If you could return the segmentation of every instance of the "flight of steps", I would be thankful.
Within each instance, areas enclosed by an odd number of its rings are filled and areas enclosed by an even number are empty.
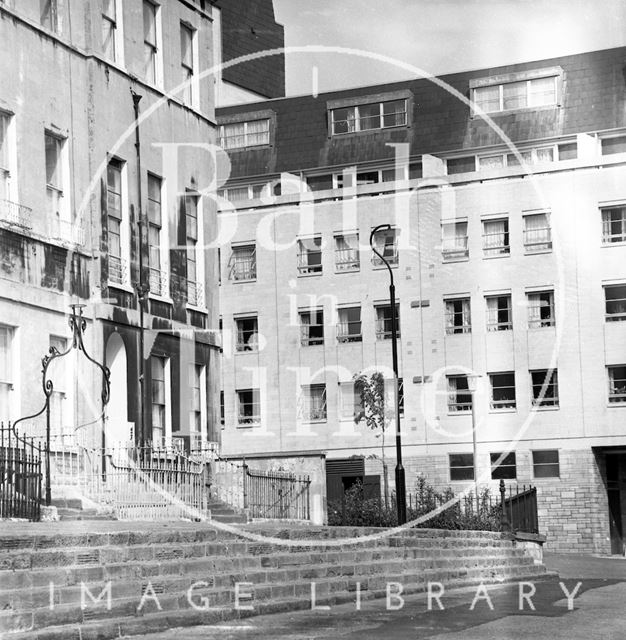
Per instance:
[[[357,591],[361,600],[386,596],[387,583],[401,583],[404,594],[424,591],[428,582],[442,582],[447,589],[471,584],[543,579],[547,574],[544,566],[536,563],[524,549],[497,533],[414,529],[364,542],[357,537],[382,530],[345,527],[273,527],[248,525],[245,530],[264,536],[274,535],[284,541],[278,546],[264,539],[248,540],[209,524],[171,523],[92,522],[88,523],[55,523],[56,532],[42,525],[26,534],[11,533],[0,526],[0,638],[16,640],[70,640],[105,639],[190,625],[207,624],[250,615],[311,608],[313,588],[318,606],[356,601]],[[237,583],[252,583],[240,586],[240,606],[252,606],[253,610],[237,610],[235,603]],[[107,588],[109,584],[111,597],[109,608]]]
[[[89,500],[87,504],[83,498],[57,498],[52,500],[52,506],[56,507],[58,517],[61,521],[90,520],[117,520],[116,510],[114,505],[109,508],[102,508]],[[246,514],[215,498],[211,498],[207,505],[211,520],[224,523],[246,523],[248,519]],[[130,511],[126,507],[126,512]]]

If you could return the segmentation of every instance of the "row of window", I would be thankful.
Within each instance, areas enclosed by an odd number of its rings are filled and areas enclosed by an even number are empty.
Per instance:
[[[528,328],[532,329],[555,326],[555,315],[554,294],[552,290],[527,292]],[[513,330],[512,301],[511,294],[485,295],[486,309],[486,327],[489,332]],[[471,333],[470,297],[445,299],[446,331],[447,335]],[[320,308],[299,310],[300,340],[301,346],[324,345],[324,310]],[[345,306],[337,309],[337,342],[361,342],[363,338],[361,312],[361,306]],[[253,314],[235,318],[236,351],[256,351],[258,347],[258,315]],[[605,300],[605,321],[626,321],[626,284],[604,286]],[[376,316],[375,330],[378,341],[392,338],[392,306],[383,303],[374,305]],[[401,337],[399,304],[395,309],[397,337]]]
[[[163,51],[161,13],[161,5],[148,0],[143,0],[142,6],[143,28],[143,49],[141,71],[141,76],[146,82],[163,87]],[[106,59],[120,65],[124,65],[123,4],[122,0],[101,0],[101,34],[100,51]],[[180,75],[176,84],[189,81],[198,71],[198,58],[196,40],[196,30],[186,22],[181,21],[179,27],[180,53]],[[59,9],[64,0],[41,0],[40,23],[46,28],[60,35],[64,30]],[[185,104],[195,104],[197,97],[190,81],[180,95]]]
[[[493,257],[510,255],[511,249],[511,242],[508,217],[482,219],[482,248],[484,257]],[[550,251],[552,247],[552,237],[549,216],[546,212],[523,215],[523,240],[525,252],[529,253]],[[444,260],[452,260],[469,258],[468,223],[467,219],[458,219],[448,222],[442,222],[442,253]]]
[[[304,347],[324,344],[324,309],[308,309],[299,311],[300,335],[300,344]],[[360,306],[350,306],[337,309],[338,321],[336,327],[338,343],[361,342],[363,338]],[[236,339],[235,348],[237,352],[257,351],[259,346],[258,333],[258,315],[247,315],[235,318]],[[392,307],[388,304],[378,304],[374,307],[376,315],[375,331],[377,340],[386,340],[391,339],[393,330]],[[395,313],[396,317],[396,334],[400,337],[399,305],[396,305]]]
[[[326,421],[328,416],[325,384],[303,385],[297,405],[299,418],[306,422]],[[236,391],[237,411],[237,424],[241,426],[253,426],[261,423],[261,398],[259,388],[253,389],[240,389]],[[364,415],[365,409],[361,393],[356,389],[353,382],[340,383],[340,391],[339,414],[340,419],[360,420]],[[404,415],[404,387],[403,380],[398,378],[398,399],[400,416]],[[221,409],[222,425],[224,422],[224,395],[222,391],[221,396]]]
[[[543,369],[529,371],[532,395],[531,402],[534,407],[560,407],[557,369]],[[517,406],[516,385],[516,377],[514,372],[496,372],[487,374],[489,385],[489,405],[491,410],[515,410]],[[449,413],[471,412],[473,393],[469,387],[468,375],[448,375],[447,380],[447,408]],[[606,366],[606,371],[608,387],[608,400],[609,404],[626,403],[626,365],[621,365]]]
[[[533,478],[558,478],[560,474],[559,450],[532,450]],[[492,480],[511,479],[517,479],[517,464],[515,452],[505,453],[496,452],[490,453],[491,475]],[[474,457],[472,453],[449,454],[449,472],[451,481],[460,481],[473,480],[475,475],[474,462]]]
[[[108,268],[108,279],[111,284],[125,285],[129,283],[130,219],[128,215],[128,195],[125,191],[126,181],[126,163],[117,157],[109,161],[107,168],[107,197],[106,201],[108,246],[107,258]],[[163,219],[163,202],[164,180],[148,171],[147,176],[147,228],[149,283],[151,293],[164,297],[169,296],[168,244],[167,229],[167,221]],[[187,295],[188,303],[195,306],[204,306],[202,279],[202,253],[197,247],[199,226],[198,217],[199,195],[188,189],[186,195],[180,198],[180,208],[184,210]]]
[[[335,272],[359,271],[361,264],[359,233],[339,233],[334,235],[334,256]],[[233,246],[228,265],[228,278],[236,282],[257,280],[256,244],[247,243]],[[321,275],[323,271],[322,254],[322,235],[317,235],[310,238],[297,240],[297,267],[299,275]],[[390,265],[398,265],[398,230],[391,229],[386,231],[378,231],[374,237],[374,247]],[[371,260],[374,266],[381,266],[384,262],[374,253]]]

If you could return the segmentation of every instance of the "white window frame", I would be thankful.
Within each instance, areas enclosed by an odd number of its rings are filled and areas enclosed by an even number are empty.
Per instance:
[[[108,231],[109,218],[115,216],[110,216],[108,202],[109,189],[108,174],[108,170],[110,165],[120,172],[120,179],[121,191],[120,198],[121,216],[119,220],[120,234],[120,248],[119,265],[117,269],[119,276],[111,279],[111,264],[116,261],[110,258],[117,258],[108,251],[107,256],[109,268],[108,272],[109,274],[108,281],[109,285],[118,286],[129,286],[130,242],[128,210],[127,166],[127,164],[124,160],[116,157],[110,157],[107,166],[107,178],[106,182],[107,196],[106,206],[107,210],[107,229]]]
[[[364,131],[372,131],[390,128],[403,127],[408,126],[408,100],[405,98],[396,98],[377,102],[368,102],[357,105],[351,105],[338,107],[331,109],[331,136],[342,135]],[[404,111],[394,112],[394,114],[404,114],[403,122],[390,125],[385,125],[384,118],[384,105],[390,103],[404,101]],[[376,127],[363,128],[362,123],[363,119],[378,118],[380,126]],[[372,107],[378,105],[378,115],[370,116],[361,115],[361,111]],[[336,116],[339,110],[352,110],[352,118],[348,115],[347,119],[338,120]],[[347,124],[348,131],[337,132],[337,125],[339,122],[352,123],[352,130],[350,124]]]
[[[201,442],[206,435],[206,367],[200,363],[192,362],[188,364],[188,375],[189,389],[191,390],[188,423],[191,444],[193,445],[194,436]],[[195,403],[196,397],[196,387],[197,389],[197,399],[198,403],[197,408]]]
[[[515,451],[510,451],[506,453],[500,452],[490,453],[491,477],[492,480],[515,480],[517,477],[517,460]],[[496,461],[502,457],[500,464],[496,464]],[[509,473],[512,469],[512,475]]]
[[[558,369],[538,369],[529,371],[530,376],[531,392],[532,395],[531,400],[533,406],[539,408],[551,407],[552,408],[558,408],[560,403],[559,398],[558,373]],[[543,376],[543,381],[540,385],[539,381],[536,383],[533,374],[537,374],[539,376]],[[551,388],[552,395],[547,394]]]
[[[326,422],[328,417],[327,395],[326,384],[317,384],[303,385],[301,389],[301,394],[300,413],[301,417],[304,422]]]
[[[600,206],[602,229],[602,242],[603,246],[609,246],[626,242],[626,204],[616,204],[618,205],[604,206]],[[619,223],[620,231],[615,233],[611,230],[614,223]],[[613,212],[619,213],[619,217],[614,222],[609,215]]]
[[[313,308],[309,309],[299,309],[300,335],[300,343],[302,347],[316,346],[320,346],[324,344],[324,310],[321,308]],[[321,327],[321,336],[311,337],[310,332],[311,327]],[[304,316],[308,316],[309,322],[304,322]]]
[[[476,471],[473,453],[450,453],[448,456],[448,465],[451,482],[465,482],[473,480]],[[471,464],[454,464],[453,466],[453,458],[464,456],[467,460],[471,459]],[[454,477],[457,470],[459,471],[464,470],[468,470],[472,473],[465,472],[461,474],[468,477]],[[461,462],[457,458],[454,461]]]
[[[468,378],[467,374],[460,374],[456,375],[446,375],[447,393],[447,410],[448,414],[465,413],[471,411],[474,398],[472,392],[469,391]],[[464,385],[460,389],[457,384],[459,380],[464,380]],[[469,398],[469,402],[458,400],[461,396]]]
[[[560,75],[557,71],[534,77],[525,79],[521,78],[517,79],[512,79],[506,82],[487,84],[483,86],[472,88],[472,110],[476,112],[476,107],[480,108],[485,114],[494,113],[504,113],[522,110],[548,108],[558,106],[559,102],[559,85]],[[547,79],[552,77],[553,81],[554,102],[540,104],[532,104],[532,98],[533,94],[532,89],[533,84]],[[511,84],[525,83],[525,105],[505,108],[504,101],[504,87]],[[484,89],[493,90],[496,86],[498,89],[498,104],[497,108],[488,107],[482,106],[477,98],[477,93]]]
[[[468,223],[467,219],[459,219],[461,220],[443,221],[441,223],[442,253],[443,260],[449,261],[469,258],[468,231]],[[446,232],[445,227],[453,227],[454,233],[450,238],[446,238]],[[465,235],[460,235],[458,230],[462,230],[462,225],[465,225]],[[450,239],[453,241],[450,245]]]
[[[392,306],[388,303],[375,303],[376,321],[376,339],[380,341],[383,340],[390,340],[392,337],[392,327],[391,312]],[[396,332],[397,338],[401,338],[400,311],[400,306],[399,302],[396,302]],[[385,317],[385,312],[389,311],[389,318]]]
[[[257,280],[257,268],[256,243],[252,242],[247,242],[235,245],[231,245],[231,254],[228,265],[228,279],[237,282],[252,282]],[[251,251],[249,257],[239,258],[238,252]],[[244,266],[240,269],[240,265]]]
[[[504,411],[515,410],[517,407],[516,385],[515,374],[513,371],[507,371],[503,372],[498,372],[488,373],[490,388],[490,407],[492,411]],[[512,390],[512,398],[508,397],[503,399],[496,399],[495,394],[497,390]],[[496,380],[495,379],[496,376],[501,378],[504,376],[513,376],[512,384],[501,384],[495,385]],[[499,384],[503,382],[502,380],[498,380]]]
[[[221,124],[219,128],[219,144],[225,150],[238,149],[242,149],[259,146],[266,146],[270,144],[270,118],[258,118],[258,119]],[[253,122],[266,122],[267,126],[265,130],[248,132],[249,125]],[[234,127],[243,125],[243,132],[238,134],[228,134],[228,129]],[[243,138],[242,143],[239,142],[231,144],[228,141],[234,138]],[[251,141],[254,136],[260,136],[264,134],[262,139]]]
[[[446,327],[446,335],[464,334],[468,334],[472,331],[471,308],[471,296],[454,296],[456,297],[444,298]],[[457,324],[457,319],[460,315],[462,321],[461,324]],[[456,306],[460,303],[461,307],[458,311]]]
[[[512,297],[510,293],[502,293],[500,294],[489,294],[485,296],[485,301],[487,317],[486,321],[487,331],[492,332],[505,331],[513,329],[512,314]],[[500,320],[500,313],[505,311],[507,314],[507,320],[504,321]],[[500,307],[498,302],[502,299],[506,299],[507,307]],[[490,307],[490,300],[497,300],[495,307]]]
[[[163,430],[160,436],[161,442],[155,442],[154,436],[155,436],[154,426],[152,423],[152,410],[154,403],[151,394],[151,420],[152,430],[151,434],[153,445],[159,448],[167,443],[171,439],[172,429],[172,418],[171,411],[172,407],[171,390],[171,367],[170,358],[164,355],[157,354],[153,354],[150,359],[151,373],[151,384],[153,384],[152,369],[152,360],[157,358],[163,362],[164,381],[164,404],[158,406],[163,406],[164,416]]]
[[[237,407],[237,421],[238,427],[247,427],[258,426],[261,422],[261,402],[260,389],[256,388],[248,388],[244,389],[236,389]],[[251,402],[242,402],[242,394],[251,394],[252,396]],[[247,414],[245,411],[245,406],[250,406],[253,410],[251,414]]]
[[[340,420],[349,420],[355,423],[365,416],[365,409],[361,394],[357,389],[353,380],[339,383],[339,414]]]
[[[101,22],[102,28],[102,55],[108,60],[120,66],[124,66],[124,42],[123,19],[123,6],[121,0],[110,0],[110,3],[113,8],[114,16],[107,15],[105,8],[105,4],[107,0],[102,0]],[[108,55],[105,47],[104,34],[105,22],[109,25],[113,37],[112,58]]]
[[[258,314],[254,313],[234,317],[235,325],[235,349],[237,353],[246,353],[257,352],[259,349],[259,323]],[[254,322],[255,326],[255,330],[248,329],[244,330],[242,325],[246,322]]]
[[[150,296],[167,300],[169,296],[169,250],[168,233],[169,227],[167,217],[167,195],[165,189],[165,182],[163,178],[148,171],[147,176],[147,224],[149,254],[148,259]],[[158,200],[159,222],[151,221],[150,204],[158,202],[150,197],[150,190],[149,186],[151,180],[158,181],[160,201]],[[158,251],[158,266],[153,263],[151,247],[156,247]],[[157,229],[158,243],[152,244],[150,238],[150,231]]]
[[[6,395],[6,405],[0,402],[0,422],[4,422],[5,424],[17,414],[19,409],[19,398],[17,392],[17,388],[19,384],[19,378],[16,378],[16,373],[20,371],[19,360],[19,352],[17,344],[17,336],[18,328],[7,324],[0,324],[0,331],[5,335],[6,341],[6,358],[5,367],[0,361],[0,399],[2,394]],[[3,353],[0,350],[0,358]]]
[[[18,177],[16,169],[17,165],[17,156],[15,122],[15,117],[14,113],[0,109],[0,126],[4,129],[0,134],[2,137],[0,147],[0,180],[5,184],[0,192],[0,201],[4,200],[15,203],[19,202],[17,180]],[[30,215],[26,220],[20,211],[17,222],[25,226],[30,226]]]
[[[547,289],[526,292],[528,313],[528,329],[534,329],[552,327],[556,326],[554,289],[545,288]],[[549,317],[541,318],[541,310],[549,308]],[[544,304],[540,297],[548,295],[548,304]],[[533,310],[539,310],[538,314]],[[538,317],[533,317],[534,314]]]
[[[626,282],[621,283],[607,284],[603,285],[605,301],[605,321],[609,322],[622,321],[626,321]],[[622,297],[607,298],[607,292],[611,290],[617,290],[619,289],[623,290],[618,293]],[[614,304],[618,310],[616,311],[609,312],[609,305]]]
[[[142,16],[143,22],[142,26],[143,36],[143,50],[144,56],[143,63],[146,64],[146,52],[149,46],[151,50],[152,71],[149,74],[145,65],[142,73],[145,81],[159,87],[163,87],[163,75],[162,46],[161,6],[150,0],[143,0],[142,5]],[[154,23],[154,42],[147,40],[144,26],[146,9],[148,6],[152,6]]]
[[[198,59],[197,31],[191,24],[181,20],[179,32],[181,41],[181,59],[180,63],[181,71],[181,82],[187,83],[179,95],[184,103],[189,106],[196,107],[198,103],[198,80],[197,75],[199,66]],[[182,47],[183,43],[183,32],[187,32],[189,36],[189,62],[184,59]]]
[[[606,367],[607,371],[608,391],[608,401],[610,406],[619,404],[620,405],[626,404],[626,365],[612,365]],[[616,377],[615,374],[617,370],[621,370],[621,377]]]
[[[552,233],[550,221],[550,216],[549,212],[531,212],[523,214],[524,231],[523,229],[524,248],[526,253],[536,253],[552,251]],[[545,216],[545,227],[528,228],[529,219]],[[543,235],[537,232],[544,232]]]
[[[542,478],[560,478],[560,454],[558,449],[546,449],[544,450],[532,450],[532,456],[533,476],[535,479]],[[544,462],[537,462],[535,454],[545,454],[556,454],[556,461]],[[548,469],[549,467],[552,471],[556,470],[556,474],[552,473],[537,473],[538,469]]]
[[[496,217],[491,217],[482,219],[482,248],[484,257],[500,257],[510,255],[510,239],[509,218],[506,216],[500,216]],[[503,224],[503,231],[487,231],[488,227],[495,223]],[[501,237],[502,243],[493,242],[497,240]]]
[[[355,272],[360,270],[360,260],[359,237],[358,232],[349,232],[345,233],[334,233],[334,261],[336,273]]]
[[[204,287],[205,279],[204,244],[203,240],[204,234],[203,218],[201,209],[202,205],[202,199],[199,194],[188,188],[184,197],[186,248],[186,253],[187,297],[187,304],[192,307],[202,309],[206,309],[206,303]],[[196,223],[196,238],[194,239],[189,234],[188,221],[194,216],[189,216],[187,203],[189,199],[195,200]],[[189,277],[189,255],[190,247],[193,251],[195,266],[195,280],[192,281]]]
[[[69,224],[70,205],[69,168],[67,137],[61,135],[45,128],[44,137],[44,145],[47,146],[47,139],[54,140],[57,146],[56,154],[57,158],[56,165],[56,172],[61,174],[53,181],[48,181],[47,158],[44,160],[46,168],[45,174],[46,182],[46,210],[49,216],[51,235],[55,237],[64,237],[67,230],[64,225]]]
[[[345,305],[347,306],[337,308],[337,340],[339,343],[358,342],[362,342],[362,310],[360,305]],[[349,313],[349,311],[358,310],[359,320],[351,320],[345,319]],[[353,326],[358,328],[358,332],[353,332]]]
[[[323,258],[322,235],[316,235],[308,238],[299,238],[297,242],[298,250],[297,258],[298,272],[299,276],[306,275],[321,275],[323,272]],[[319,256],[319,262],[311,262],[310,258],[314,256]],[[308,243],[313,243],[314,249],[307,247]]]
[[[398,228],[392,227],[391,229],[378,231],[373,237],[373,241],[377,249],[383,256],[391,267],[399,266],[399,253],[398,240],[400,233]],[[372,251],[371,261],[374,267],[386,268],[382,259]],[[387,255],[390,247],[391,249],[391,254]],[[380,242],[382,238],[382,243]]]

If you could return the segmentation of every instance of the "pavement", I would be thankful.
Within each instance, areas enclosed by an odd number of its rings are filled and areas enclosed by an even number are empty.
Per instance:
[[[624,640],[626,636],[626,559],[622,557],[546,554],[544,560],[549,570],[558,572],[560,577],[534,583],[473,587],[443,593],[438,602],[433,596],[429,603],[427,594],[390,598],[388,607],[386,600],[363,601],[358,611],[356,603],[336,606],[326,610],[311,610],[253,617],[216,625],[171,630],[147,635],[133,636],[135,640],[266,640],[411,640],[433,638],[449,640],[536,640],[545,638],[552,640]]]

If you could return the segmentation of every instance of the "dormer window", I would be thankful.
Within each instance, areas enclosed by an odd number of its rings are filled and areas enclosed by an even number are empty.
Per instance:
[[[220,146],[225,150],[251,147],[256,146],[269,145],[270,141],[270,122],[269,118],[226,124],[220,126]]]
[[[392,100],[337,108],[331,110],[332,135],[336,135],[371,130],[403,126],[407,126],[407,99],[402,99]]]
[[[559,83],[562,72],[558,67],[549,69],[537,70],[516,74],[511,74],[474,80],[470,84],[472,91],[472,100],[476,106],[486,113],[496,113],[531,108],[538,108],[558,105],[559,95]]]

